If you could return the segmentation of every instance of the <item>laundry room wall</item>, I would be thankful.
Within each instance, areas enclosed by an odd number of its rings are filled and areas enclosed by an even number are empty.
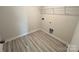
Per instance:
[[[60,38],[63,41],[68,43],[70,43],[71,39],[72,39],[73,33],[77,24],[77,22],[78,22],[79,18],[78,15],[71,15],[75,13],[76,14],[76,12],[73,13],[72,11],[76,11],[76,10],[72,10],[73,9],[73,7],[68,7],[67,10],[66,9],[65,10],[63,6],[62,7],[56,7],[54,6],[54,7],[51,6],[51,7],[48,6],[47,7],[42,7],[41,11],[42,10],[41,12],[43,12],[41,13],[42,16],[41,16],[41,18],[44,18],[44,20],[41,20],[41,22],[42,24],[41,24],[41,29],[43,29],[45,31],[49,33],[49,28],[52,28],[54,30],[53,33],[51,35],[53,35],[56,36],[57,38]],[[70,11],[68,8],[72,8]],[[72,13],[72,14],[69,15],[68,13]],[[78,11],[79,9],[77,11]],[[71,11],[72,10],[72,11]]]

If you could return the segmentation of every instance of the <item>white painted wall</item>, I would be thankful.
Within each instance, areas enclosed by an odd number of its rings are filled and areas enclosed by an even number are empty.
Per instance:
[[[46,31],[49,32],[49,28],[53,28],[54,30],[53,34],[51,35],[54,35],[58,37],[64,41],[66,42],[70,42],[72,38],[73,34],[74,31],[78,21],[79,17],[77,16],[61,15],[57,15],[47,14],[42,14],[42,17],[46,19],[41,21],[42,23],[41,28]],[[48,22],[53,22],[51,24]],[[59,13],[62,11],[58,12]],[[48,10],[47,12],[49,12]],[[47,6],[47,8],[48,8],[48,7]]]
[[[5,40],[10,39],[10,38],[15,37],[22,34],[27,33],[34,30],[38,29],[39,25],[38,21],[39,23],[39,16],[40,18],[39,13],[40,15],[39,7],[0,7],[0,33],[3,39]]]
[[[75,52],[79,51],[79,20],[75,30],[71,43],[69,49],[71,49],[69,50],[73,52],[76,51]],[[76,50],[74,50],[74,49],[75,49]]]
[[[33,32],[31,31],[36,30],[40,28],[40,7],[27,7],[28,11],[28,18],[29,18],[28,22],[29,26],[28,25],[29,29],[29,32]]]

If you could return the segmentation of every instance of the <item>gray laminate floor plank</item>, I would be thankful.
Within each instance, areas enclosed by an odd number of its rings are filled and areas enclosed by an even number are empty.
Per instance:
[[[16,39],[11,41],[6,42],[3,46],[3,51],[6,52],[65,52],[66,50],[66,45],[62,43],[56,39],[50,36],[44,32],[40,30],[38,31],[37,31],[33,33],[27,35]]]

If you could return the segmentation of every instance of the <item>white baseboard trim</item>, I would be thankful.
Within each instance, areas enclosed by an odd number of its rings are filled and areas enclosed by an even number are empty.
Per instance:
[[[29,32],[28,34],[30,34],[39,30],[40,30],[40,28]]]
[[[13,37],[9,39],[8,39],[4,42],[12,41],[10,40],[15,40],[17,38],[30,34],[39,30],[41,30],[51,36],[55,38],[65,44],[67,43],[60,38],[54,35],[49,33],[42,29],[37,29],[32,31],[31,31],[27,33],[22,34],[15,37]]]
[[[37,29],[32,31],[31,31],[27,33],[22,34],[15,37],[13,37],[9,39],[6,40],[5,42],[6,42],[17,39],[17,38],[30,34],[39,30],[41,29]]]
[[[53,37],[58,40],[64,44],[68,44],[60,38],[54,35],[49,33],[42,29],[41,28],[42,31]]]
[[[17,39],[17,38],[27,35],[27,33],[26,33],[19,35],[15,37],[13,37],[9,39],[6,40],[5,42],[6,42]]]

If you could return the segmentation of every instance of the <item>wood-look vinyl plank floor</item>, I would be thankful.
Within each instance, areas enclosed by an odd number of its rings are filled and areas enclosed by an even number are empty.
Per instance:
[[[33,33],[27,35],[16,39],[15,40],[9,41],[3,45],[3,51],[6,52],[66,52],[66,45],[54,38],[50,36],[44,32],[40,30],[38,31],[37,31]]]

